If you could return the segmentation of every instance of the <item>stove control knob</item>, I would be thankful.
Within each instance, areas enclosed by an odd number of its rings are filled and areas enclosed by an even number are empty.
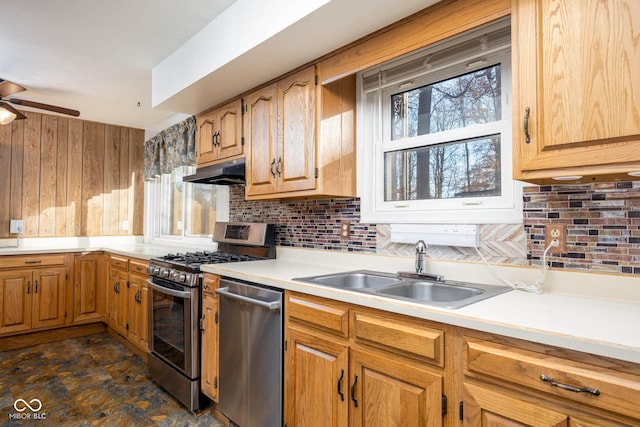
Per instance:
[[[152,274],[155,275],[159,275],[160,273],[160,267],[153,267],[153,269]]]
[[[186,282],[187,275],[185,274],[180,274],[178,278],[178,281],[183,282],[183,283]]]
[[[163,269],[161,272],[161,276],[165,277],[166,278],[170,277],[171,271],[168,269]]]

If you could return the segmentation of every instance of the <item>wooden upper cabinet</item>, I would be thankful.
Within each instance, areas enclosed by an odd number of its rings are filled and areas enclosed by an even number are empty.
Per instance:
[[[311,66],[297,73],[278,82],[278,143],[279,151],[276,161],[276,173],[280,180],[279,191],[282,192],[306,190],[315,188],[315,175],[316,163],[315,159],[316,139],[316,75],[315,66]]]
[[[244,120],[244,130],[248,146],[247,154],[246,199],[262,199],[296,197],[355,197],[355,101],[356,97],[355,76],[351,76],[323,86],[317,84],[317,73],[322,67],[310,66],[254,92],[246,97],[246,110]]]
[[[241,156],[243,152],[242,119],[242,99],[237,99],[217,109],[202,115],[197,118],[197,138],[198,142],[197,167],[208,165],[220,160]]]
[[[316,145],[316,97],[315,66],[311,66],[249,95],[247,99],[247,112],[245,116],[245,132],[250,143],[247,158],[247,180],[246,195],[259,198],[263,195],[311,190],[316,187],[315,171],[316,167],[315,157]]]
[[[197,118],[197,164],[198,166],[209,163],[215,160],[214,139],[215,126],[214,124],[215,112],[212,112]]]
[[[246,195],[271,194],[277,192],[275,165],[275,160],[279,151],[277,145],[277,83],[272,84],[253,93],[246,97],[246,108],[244,130],[246,139],[250,142],[246,155]]]
[[[516,179],[540,184],[555,182],[550,178],[582,174],[583,178],[571,182],[591,182],[595,180],[631,179],[627,172],[640,171],[640,77],[640,45],[637,41],[640,24],[640,3],[634,0],[599,1],[545,0],[516,0],[512,2],[513,72],[514,109],[513,113],[514,175]]]

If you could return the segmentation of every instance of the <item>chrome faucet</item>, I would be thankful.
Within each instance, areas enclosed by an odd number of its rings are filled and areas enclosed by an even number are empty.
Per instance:
[[[419,240],[415,246],[416,258],[415,265],[415,269],[417,274],[422,274],[424,270],[424,257],[426,253],[427,246],[423,240]]]

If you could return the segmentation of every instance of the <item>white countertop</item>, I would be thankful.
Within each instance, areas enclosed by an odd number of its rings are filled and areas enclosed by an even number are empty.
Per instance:
[[[172,253],[200,250],[207,250],[214,251],[218,248],[216,243],[210,241],[207,245],[193,246],[186,246],[182,244],[150,244],[144,243],[141,236],[107,236],[103,237],[80,237],[58,238],[42,238],[24,239],[20,241],[20,247],[15,246],[16,239],[11,239],[12,246],[7,243],[10,239],[4,239],[0,248],[0,255],[20,255],[73,252],[83,252],[106,251],[112,253],[146,260]]]
[[[413,258],[391,257],[286,248],[278,248],[278,259],[238,263],[207,265],[202,267],[202,271],[286,289],[473,329],[633,362],[640,363],[640,279],[621,275],[565,272],[558,270],[549,270],[542,294],[512,291],[454,310],[426,306],[363,293],[294,281],[293,278],[364,269],[389,272],[412,271]],[[484,265],[478,264],[428,260],[428,272],[444,275],[447,279],[473,281],[492,284],[502,284]],[[533,283],[540,273],[539,268],[499,267],[500,274],[508,279]]]

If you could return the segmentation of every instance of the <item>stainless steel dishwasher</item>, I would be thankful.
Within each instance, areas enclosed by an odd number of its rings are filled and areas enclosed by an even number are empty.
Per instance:
[[[215,291],[220,295],[219,354],[219,409],[228,418],[239,427],[270,427],[283,426],[283,334],[282,291],[236,280],[223,278],[220,282],[220,287]]]

